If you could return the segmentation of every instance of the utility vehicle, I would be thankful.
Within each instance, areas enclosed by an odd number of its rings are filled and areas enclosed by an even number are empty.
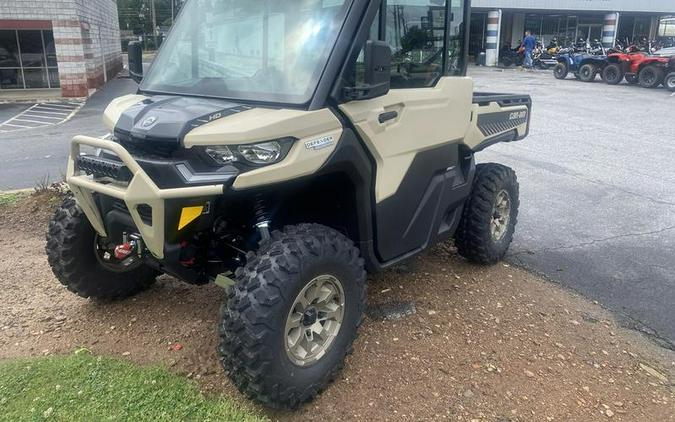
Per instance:
[[[213,282],[225,289],[218,355],[234,383],[248,396],[274,407],[293,408],[317,395],[337,374],[356,337],[366,302],[366,274],[394,266],[436,243],[453,237],[459,253],[471,261],[490,265],[502,259],[513,238],[519,203],[518,184],[513,170],[499,164],[475,164],[474,153],[496,143],[521,140],[528,134],[531,103],[529,96],[473,93],[473,82],[466,75],[470,3],[434,1],[304,0],[189,0],[147,74],[143,75],[140,47],[133,42],[129,48],[130,75],[140,83],[137,93],[112,100],[103,117],[112,134],[106,139],[78,135],[73,141],[66,177],[74,197],[66,199],[50,223],[46,250],[52,269],[62,284],[85,298],[108,300],[127,298],[148,288],[162,272],[196,285]]]

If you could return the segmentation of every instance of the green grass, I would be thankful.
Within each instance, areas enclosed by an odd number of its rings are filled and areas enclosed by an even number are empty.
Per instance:
[[[257,421],[264,419],[223,398],[213,398],[202,395],[195,384],[185,378],[171,373],[160,367],[141,368],[123,361],[93,356],[88,353],[77,353],[65,356],[18,360],[0,362],[0,420],[15,421],[38,421],[42,420],[73,421]]]
[[[8,193],[4,194],[0,194],[0,207],[3,206],[11,205],[16,203],[21,199],[26,196],[25,194],[17,193]]]

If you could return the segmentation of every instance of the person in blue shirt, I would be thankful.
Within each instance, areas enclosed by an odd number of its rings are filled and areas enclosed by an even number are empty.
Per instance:
[[[532,35],[530,31],[526,31],[522,46],[524,49],[525,58],[524,56],[524,68],[531,69],[533,65],[532,57],[532,53],[536,46],[536,38]]]

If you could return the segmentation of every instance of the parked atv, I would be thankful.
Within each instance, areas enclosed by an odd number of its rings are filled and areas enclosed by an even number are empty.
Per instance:
[[[605,82],[611,85],[618,84],[621,80],[625,78],[627,82],[633,84],[638,83],[645,88],[656,88],[664,81],[665,73],[665,68],[671,60],[667,57],[653,56],[641,51],[631,48],[630,52],[610,54],[607,58],[607,64],[603,71],[603,78]]]
[[[675,93],[675,55],[671,56],[668,64],[665,69],[666,75],[663,82],[664,87],[670,91]]]
[[[557,63],[553,71],[556,79],[565,79],[571,71],[576,78],[584,82],[592,82],[598,74],[601,74],[607,64],[607,60],[606,56],[600,55],[594,55],[587,53],[583,53],[563,52],[557,56]]]
[[[208,0],[189,0],[147,74],[143,74],[141,44],[129,43],[129,72],[140,85],[137,93],[113,100],[102,117],[112,133],[109,139],[79,136],[72,141],[66,179],[74,196],[67,198],[50,222],[46,251],[55,277],[74,294],[97,300],[126,299],[150,287],[162,273],[194,285],[213,283],[225,289],[217,354],[233,383],[247,396],[273,407],[294,408],[313,398],[338,376],[346,356],[351,353],[366,304],[366,271],[375,272],[391,267],[453,237],[459,254],[476,263],[493,264],[504,258],[514,235],[519,207],[519,188],[514,170],[499,164],[476,164],[475,153],[496,143],[518,141],[528,135],[531,105],[530,96],[473,93],[473,81],[466,77],[467,48],[450,57],[451,50],[441,47],[440,63],[461,62],[458,68],[430,64],[398,73],[388,41],[370,39],[374,23],[378,34],[390,34],[387,19],[377,19],[383,2],[363,0],[297,2],[290,0]],[[284,40],[282,44],[265,41],[255,49],[238,48],[240,41]],[[428,57],[428,42],[421,42],[410,57]],[[464,0],[465,14],[453,14],[459,21],[470,14],[470,0]],[[447,1],[445,15],[453,16]]]

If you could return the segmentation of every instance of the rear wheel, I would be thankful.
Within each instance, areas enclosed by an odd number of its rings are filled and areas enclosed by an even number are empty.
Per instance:
[[[675,71],[667,74],[664,80],[663,85],[670,91],[671,91],[675,92]]]
[[[556,79],[564,79],[567,77],[568,73],[568,68],[566,64],[562,63],[558,63],[554,68],[553,70],[554,76]]]
[[[236,271],[236,284],[228,293],[220,328],[221,341],[218,350],[222,364],[235,384],[244,394],[269,406],[279,408],[294,408],[312,399],[336,377],[356,337],[366,302],[366,276],[363,260],[353,242],[338,232],[324,226],[310,224],[286,227],[283,232],[274,232],[271,241],[255,254],[249,255],[247,264]]]
[[[502,56],[502,65],[505,67],[511,67],[514,63],[512,58],[508,56],[504,56],[503,58]]]
[[[579,79],[584,82],[591,82],[595,79],[596,75],[596,69],[594,65],[590,64],[585,64],[580,68],[579,73]]]
[[[463,215],[456,233],[455,241],[459,254],[471,261],[482,264],[493,264],[501,260],[505,255],[512,241],[517,221],[519,202],[519,187],[515,171],[505,166],[497,164],[483,164],[477,166],[476,174],[471,194],[464,208]]]
[[[638,81],[640,85],[645,88],[655,88],[659,86],[662,82],[664,77],[664,73],[663,69],[653,65],[648,65],[641,69],[638,75]]]
[[[49,263],[58,280],[72,292],[82,297],[103,300],[118,300],[130,297],[150,287],[156,280],[157,272],[146,266],[137,257],[131,256],[119,262],[113,255],[112,251],[105,238],[101,238],[94,230],[74,198],[68,197],[58,209],[50,222],[46,248]]]
[[[622,80],[624,76],[620,66],[614,63],[611,63],[606,66],[603,71],[603,77],[604,81],[608,84],[613,85],[619,84]]]

